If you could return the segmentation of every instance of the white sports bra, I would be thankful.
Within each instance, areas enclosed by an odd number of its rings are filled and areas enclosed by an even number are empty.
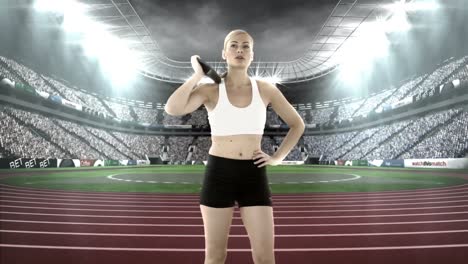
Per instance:
[[[260,95],[256,80],[249,76],[251,82],[252,92],[252,101],[248,106],[243,108],[237,107],[231,104],[227,96],[226,87],[223,78],[219,86],[219,93],[217,105],[215,107],[212,111],[208,112],[208,118],[211,129],[211,134],[217,136],[222,136],[244,134],[258,134],[263,135],[266,121],[266,107]]]

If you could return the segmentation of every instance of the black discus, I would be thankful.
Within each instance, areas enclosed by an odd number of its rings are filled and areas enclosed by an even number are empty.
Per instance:
[[[207,76],[212,79],[215,83],[219,84],[221,82],[221,78],[215,70],[209,65],[205,62],[201,60],[201,59],[197,57],[197,59],[201,66],[206,76]]]

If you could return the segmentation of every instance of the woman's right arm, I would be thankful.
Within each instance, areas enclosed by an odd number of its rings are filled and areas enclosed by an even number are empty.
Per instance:
[[[203,86],[199,86],[193,89],[204,76],[204,73],[201,67],[196,58],[199,56],[195,55],[191,57],[192,68],[193,67],[196,73],[190,77],[185,83],[175,90],[172,94],[168,99],[165,106],[165,110],[169,115],[176,116],[181,116],[194,111],[200,106],[204,103],[207,98],[205,94],[199,89]]]

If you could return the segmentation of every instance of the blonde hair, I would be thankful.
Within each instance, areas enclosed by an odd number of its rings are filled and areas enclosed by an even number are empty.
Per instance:
[[[253,46],[254,41],[252,37],[247,31],[240,29],[235,29],[237,30],[233,30],[229,33],[227,35],[225,38],[224,43],[224,49],[225,49],[228,42],[233,36],[240,34],[246,34],[251,40]]]

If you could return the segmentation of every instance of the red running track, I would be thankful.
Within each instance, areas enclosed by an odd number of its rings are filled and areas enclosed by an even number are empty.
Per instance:
[[[0,185],[0,264],[41,263],[94,264],[117,263],[203,263],[204,249],[203,225],[196,195],[126,194],[41,190]],[[459,186],[422,190],[363,193],[287,195],[274,195],[275,235],[276,262],[281,264],[316,263],[353,263],[406,264],[465,263],[468,250],[468,184]],[[227,263],[252,263],[248,237],[236,208],[229,238]]]

